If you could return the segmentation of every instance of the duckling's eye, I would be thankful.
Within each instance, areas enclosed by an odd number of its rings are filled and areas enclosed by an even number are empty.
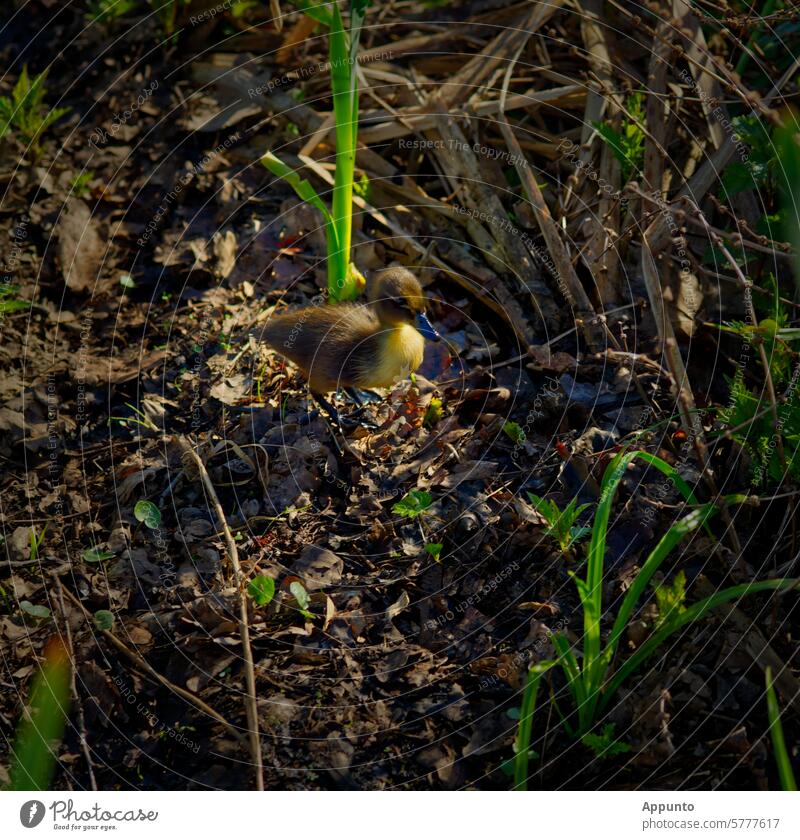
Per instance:
[[[411,312],[411,307],[406,299],[401,297],[395,298],[390,298],[391,303],[396,306],[396,307],[405,311]]]

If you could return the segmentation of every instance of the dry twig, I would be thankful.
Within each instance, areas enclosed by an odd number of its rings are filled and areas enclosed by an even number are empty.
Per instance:
[[[223,531],[234,576],[234,583],[239,600],[239,627],[242,644],[247,691],[246,704],[250,750],[254,768],[256,790],[264,791],[263,768],[258,720],[255,673],[253,656],[250,642],[249,627],[245,581],[239,562],[238,551],[216,491],[203,461],[185,438],[179,436],[178,440],[187,457],[194,463],[198,470],[202,481]]]
[[[243,740],[240,732],[219,713],[201,699],[191,692],[173,683],[154,669],[147,661],[123,642],[111,630],[101,630],[100,633],[116,648],[139,668],[167,689],[186,700],[200,710],[224,726],[229,733],[238,740]],[[63,587],[63,592],[69,600],[81,610],[88,621],[92,621],[91,614],[76,596],[72,594],[68,588]]]

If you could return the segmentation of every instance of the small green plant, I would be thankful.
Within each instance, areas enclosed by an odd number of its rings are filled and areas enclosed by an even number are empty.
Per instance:
[[[47,529],[47,524],[45,526],[37,537],[35,529],[31,526],[29,537],[30,554],[29,558],[31,562],[36,562],[39,557],[39,553],[45,537]]]
[[[290,583],[289,590],[297,605],[298,610],[307,620],[313,620],[314,616],[309,610],[310,602],[310,597],[307,591],[301,582],[295,580]]]
[[[546,660],[535,664],[529,668],[519,719],[518,731],[514,744],[515,755],[513,768],[514,772],[514,790],[527,790],[528,771],[530,758],[536,756],[531,753],[530,746],[532,735],[533,716],[535,712],[540,681],[546,672],[556,663],[550,660]]]
[[[87,170],[76,174],[70,183],[70,190],[73,195],[80,198],[84,198],[88,196],[90,192],[88,186],[94,177],[94,171]]]
[[[556,661],[536,665],[538,670],[530,675],[526,692],[531,692],[530,708],[534,705],[541,673],[557,664],[564,673],[577,716],[577,727],[572,726],[562,713],[566,729],[604,757],[626,749],[613,740],[613,730],[604,729],[586,742],[600,715],[604,712],[624,681],[641,667],[669,636],[686,626],[700,620],[717,607],[758,592],[785,590],[797,586],[800,581],[791,578],[760,581],[728,587],[685,608],[682,580],[662,589],[661,604],[664,611],[649,638],[624,660],[614,665],[620,642],[641,598],[654,576],[674,547],[687,535],[700,527],[707,527],[707,522],[716,511],[715,505],[710,503],[699,505],[690,488],[673,467],[658,457],[642,450],[618,453],[605,472],[588,550],[586,578],[581,578],[572,572],[583,610],[584,626],[582,656],[578,659],[566,634],[562,632],[554,633],[551,638],[557,654]],[[640,459],[666,476],[690,504],[698,506],[691,513],[671,526],[648,556],[626,592],[604,644],[602,636],[604,559],[610,513],[618,486],[625,472],[634,459]],[[516,784],[527,775],[526,746],[530,744],[531,729],[524,703],[518,736]],[[737,495],[726,500],[733,503],[744,498]]]
[[[772,299],[767,315],[756,322],[755,309],[748,314],[753,323],[733,322],[717,327],[722,331],[738,336],[748,345],[759,346],[759,353],[768,360],[769,374],[776,392],[784,392],[785,400],[778,406],[772,407],[763,389],[752,391],[747,388],[741,368],[730,382],[730,402],[719,413],[719,420],[731,429],[729,435],[750,454],[753,467],[753,480],[756,485],[777,484],[789,477],[796,480],[800,477],[800,407],[794,398],[796,351],[788,345],[800,339],[800,329],[790,326],[790,317],[780,298],[778,281],[771,273],[761,280]],[[763,218],[767,225],[758,227],[760,232],[772,236],[775,232],[794,246],[794,267],[795,289],[800,288],[800,226],[797,219],[800,202],[800,145],[798,141],[798,119],[793,111],[782,114],[781,124],[771,131],[760,119],[751,116],[735,118],[734,125],[739,135],[749,147],[748,161],[732,164],[724,171],[723,184],[729,194],[755,188],[764,193],[764,200],[778,211]]]
[[[158,528],[161,522],[161,512],[154,503],[147,500],[139,500],[134,507],[134,515],[137,520],[143,523],[152,530]]]
[[[335,121],[336,159],[332,204],[330,211],[313,186],[271,152],[267,152],[262,159],[263,165],[278,177],[287,181],[301,199],[311,204],[321,212],[325,225],[327,247],[328,287],[329,296],[333,301],[354,299],[357,295],[364,280],[351,262],[352,208],[358,116],[357,59],[361,30],[370,0],[350,0],[350,30],[345,30],[338,2],[327,5],[318,5],[306,2],[301,4],[305,13],[329,29],[329,48],[331,81]]]
[[[260,575],[255,577],[248,583],[247,592],[257,606],[262,607],[267,606],[273,599],[275,591],[275,582],[273,578],[264,575]]]
[[[71,666],[68,651],[59,637],[54,637],[46,644],[43,663],[40,670],[33,679],[29,701],[19,721],[11,754],[9,789],[15,791],[29,791],[46,790],[50,788],[58,747],[62,738],[69,705]]]
[[[68,108],[49,108],[44,102],[47,70],[30,79],[26,65],[24,65],[10,97],[0,97],[0,140],[13,133],[17,136],[18,140],[29,149],[35,161],[41,154],[39,140],[46,129],[68,112]]]
[[[429,508],[432,503],[432,495],[426,491],[412,490],[392,506],[392,511],[401,516],[411,519],[416,519]]]
[[[440,562],[440,558],[443,547],[443,543],[427,543],[424,547],[425,551],[432,557],[435,562]]]
[[[666,627],[685,611],[685,574],[682,570],[677,573],[671,584],[662,583],[654,586],[654,593],[658,610],[658,614],[655,624],[656,628]]]
[[[621,128],[618,132],[609,122],[594,122],[593,126],[621,164],[622,185],[626,184],[634,174],[640,171],[643,165],[645,137],[643,126],[645,121],[644,102],[644,93],[639,90],[630,94],[626,100],[626,109],[629,116],[623,118]]]
[[[576,525],[577,520],[586,509],[590,507],[589,503],[577,506],[577,499],[572,499],[562,512],[554,501],[540,497],[529,492],[527,497],[539,513],[547,522],[545,533],[555,539],[564,553],[569,552],[572,546],[590,532],[590,527]]]
[[[750,454],[752,463],[753,483],[757,486],[777,484],[786,479],[786,471],[792,479],[800,479],[800,404],[795,400],[788,400],[777,409],[781,428],[777,430],[768,404],[764,396],[753,392],[745,384],[741,370],[730,382],[730,399],[728,405],[719,410],[718,415],[720,422],[731,429],[730,436]],[[785,471],[776,442],[779,434],[784,444]],[[774,377],[776,390],[784,384],[783,378]]]
[[[129,403],[124,404],[133,411],[135,416],[129,417],[113,416],[109,417],[109,425],[112,421],[119,422],[122,426],[127,428],[129,424],[133,424],[150,431],[158,432],[159,428],[144,412]]]
[[[566,729],[602,758],[628,751],[629,746],[613,739],[614,730],[607,725],[598,733],[592,732],[598,717],[607,707],[624,681],[642,665],[670,635],[687,625],[700,620],[717,607],[757,592],[785,590],[797,586],[800,581],[792,579],[767,580],[729,587],[688,607],[683,607],[683,583],[662,588],[661,603],[667,611],[648,639],[616,668],[612,667],[621,638],[633,615],[638,601],[672,549],[689,533],[706,524],[716,510],[713,504],[701,505],[670,528],[647,558],[626,593],[603,646],[601,635],[603,570],[606,541],[611,508],[620,481],[629,464],[637,457],[666,475],[689,503],[698,504],[692,492],[674,468],[655,455],[638,450],[618,453],[604,474],[600,501],[595,516],[588,556],[586,579],[570,573],[577,585],[584,616],[583,652],[579,663],[566,634],[559,632],[551,636],[557,655],[556,660],[538,663],[529,674],[515,749],[515,789],[526,789],[528,758],[538,685],[542,675],[556,665],[561,667],[576,708],[578,724],[574,729],[562,714]],[[729,501],[738,501],[742,497],[734,497]]]
[[[782,789],[786,791],[797,791],[797,786],[791,764],[791,759],[785,743],[784,735],[780,719],[780,711],[773,685],[771,668],[767,667],[765,672],[767,707],[770,734]]]
[[[140,4],[140,0],[90,0],[87,9],[87,19],[96,22],[115,20],[127,14],[136,10]]]
[[[114,625],[115,619],[113,614],[111,611],[102,609],[96,611],[93,616],[93,623],[95,628],[100,631],[110,631]]]
[[[526,438],[524,430],[517,422],[511,421],[506,421],[503,425],[502,430],[516,445],[521,445],[525,442]]]
[[[15,298],[16,288],[8,284],[0,284],[0,316],[22,310],[29,309],[31,305],[29,301],[27,301]]]
[[[170,38],[174,35],[177,26],[179,14],[182,7],[187,7],[191,2],[191,0],[148,0],[155,13],[160,23],[164,35]]]
[[[19,604],[21,611],[35,619],[45,620],[51,618],[51,612],[49,608],[43,605],[34,604],[27,600],[23,600]]]
[[[82,557],[85,562],[92,563],[100,563],[114,558],[114,553],[106,549],[99,547],[93,547],[82,552]]]
[[[630,752],[631,748],[629,744],[619,741],[614,737],[614,733],[616,725],[612,723],[605,724],[600,733],[588,733],[583,736],[581,740],[583,744],[591,749],[597,758],[603,759]]]
[[[570,573],[578,589],[584,616],[583,653],[580,664],[565,633],[555,633],[552,640],[576,707],[578,718],[577,735],[581,737],[591,731],[598,717],[607,707],[624,681],[642,665],[670,635],[688,624],[700,620],[717,607],[757,592],[787,589],[797,585],[794,579],[776,579],[743,584],[723,589],[679,612],[673,611],[670,620],[654,631],[649,638],[616,668],[612,667],[620,641],[646,588],[671,551],[687,535],[705,524],[717,511],[713,503],[699,505],[691,490],[674,468],[657,456],[639,450],[619,453],[606,469],[588,551],[586,578]],[[619,484],[629,464],[637,458],[663,473],[696,509],[670,527],[644,562],[626,593],[604,645],[601,634],[604,558],[611,507]],[[742,497],[734,497],[728,501],[739,501]]]
[[[423,419],[423,426],[428,429],[432,429],[443,417],[443,409],[442,398],[433,396],[431,399],[426,409]]]

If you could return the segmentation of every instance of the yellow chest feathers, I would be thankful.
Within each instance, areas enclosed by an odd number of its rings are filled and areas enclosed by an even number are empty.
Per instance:
[[[419,367],[423,361],[425,342],[421,334],[413,327],[407,324],[385,332],[380,343],[377,364],[364,372],[370,381],[361,387],[389,388],[399,381],[405,378]]]

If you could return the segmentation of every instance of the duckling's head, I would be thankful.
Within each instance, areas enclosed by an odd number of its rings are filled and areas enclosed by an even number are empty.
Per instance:
[[[410,325],[414,327],[427,339],[437,341],[441,338],[425,315],[426,300],[419,282],[414,274],[402,267],[391,267],[377,273],[373,278],[370,288],[369,299],[381,323],[388,326],[395,327]]]

